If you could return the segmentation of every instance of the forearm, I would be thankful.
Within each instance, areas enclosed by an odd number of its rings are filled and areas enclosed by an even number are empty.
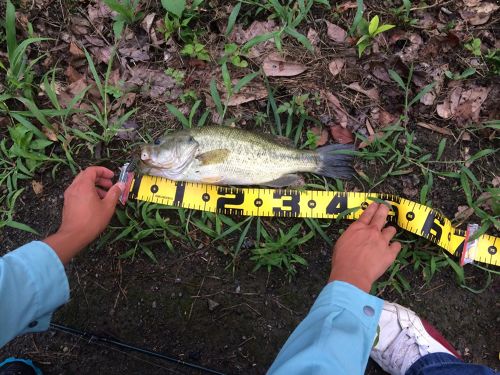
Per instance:
[[[379,318],[383,303],[380,299],[370,295],[351,285],[340,281],[336,281],[327,285],[320,294],[308,315],[294,331],[287,341],[270,369],[268,374],[342,374],[363,374],[367,363],[370,351],[374,341]]]
[[[22,333],[47,330],[52,312],[69,299],[69,286],[63,265],[57,255],[46,243],[36,241],[28,244],[11,252],[0,258],[0,347],[16,336]]]
[[[66,233],[62,231],[59,231],[51,235],[42,241],[52,248],[59,258],[64,265],[68,264],[70,260],[74,257],[84,248],[88,245],[88,240],[85,239],[83,235],[72,233]]]

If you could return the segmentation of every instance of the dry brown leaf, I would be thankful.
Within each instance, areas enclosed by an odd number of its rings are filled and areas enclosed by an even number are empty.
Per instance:
[[[441,134],[448,135],[453,135],[453,132],[447,128],[442,128],[435,125],[429,123],[419,122],[418,121],[417,125],[424,128],[437,132]]]
[[[467,220],[474,213],[474,209],[470,207],[466,206],[457,206],[457,211],[454,215],[455,220],[460,223],[461,223]]]
[[[356,9],[357,7],[357,3],[354,1],[348,1],[336,6],[336,12],[342,13],[350,9]]]
[[[57,124],[52,124],[52,129],[48,128],[50,127],[44,126],[42,127],[42,131],[47,138],[52,141],[55,142],[59,139],[57,139],[57,134],[58,128]]]
[[[475,86],[467,90],[460,86],[453,89],[443,103],[437,105],[436,109],[439,116],[446,119],[454,117],[459,123],[461,123],[469,121],[478,122],[482,103],[485,101],[491,88]]]
[[[228,39],[232,42],[239,44],[243,44],[247,42],[253,38],[259,35],[272,32],[278,30],[278,27],[273,19],[269,21],[254,21],[245,31],[242,25],[237,24],[234,28]],[[273,45],[273,40],[269,40],[265,42],[252,47],[248,53],[248,58],[257,58],[266,51],[269,47]]]
[[[486,23],[490,18],[491,14],[500,8],[500,6],[492,3],[484,2],[480,2],[479,4],[462,9],[459,12],[463,20],[473,25],[481,25]]]
[[[334,24],[329,22],[330,21],[325,21],[327,25],[327,36],[333,41],[337,43],[344,43],[347,35],[347,32],[342,28],[337,25]]]
[[[108,46],[104,46],[106,47],[93,47],[89,48],[90,51],[94,59],[94,63],[102,63],[107,64],[111,58],[112,52],[112,47]]]
[[[168,90],[172,89],[176,87],[176,81],[171,77],[165,74],[163,70],[157,70],[149,69],[144,65],[138,65],[129,70],[132,76],[129,80],[125,82],[125,89],[130,90],[141,88],[143,94],[152,98],[157,98],[164,94]],[[174,90],[171,90],[169,94],[171,100],[172,100],[179,96],[174,95]]]
[[[500,186],[500,176],[495,176],[492,181],[493,188],[494,186],[495,188]]]
[[[377,139],[382,138],[384,134],[383,132],[377,132],[374,134],[369,136],[366,141],[361,142],[358,147],[360,149],[367,147],[369,145]]]
[[[316,140],[316,145],[317,147],[322,146],[326,144],[328,140],[328,132],[326,129],[314,126],[309,130],[317,137]]]
[[[367,96],[371,99],[377,102],[379,101],[379,94],[378,89],[374,88],[370,89],[363,89],[359,83],[358,82],[354,82],[346,86],[354,90]]]
[[[397,117],[386,111],[382,109],[381,110],[379,114],[379,118],[378,123],[379,121],[380,126],[384,127],[395,123],[397,119]]]
[[[348,120],[348,116],[346,111],[336,96],[330,92],[322,92],[322,96],[326,98],[327,99],[327,103],[331,104],[331,105],[336,117],[336,123],[344,128],[347,126]]]
[[[341,58],[337,58],[333,60],[332,60],[329,65],[329,70],[330,72],[334,77],[338,75],[342,70],[345,64],[345,59]]]
[[[71,16],[70,23],[70,28],[74,35],[85,35],[89,33],[91,26],[90,22],[85,18],[76,16]]]
[[[67,78],[69,83],[73,83],[82,79],[83,77],[84,76],[80,73],[70,65],[69,64],[65,71],[65,74]]]
[[[82,78],[72,83],[67,87],[66,91],[74,97],[80,93],[88,87],[88,84],[86,78],[82,76]]]
[[[88,5],[87,12],[88,10],[88,17],[93,26],[100,31],[103,31],[104,27],[104,21],[109,18],[113,17],[114,13],[110,8],[105,5],[103,1],[97,0],[94,5]]]
[[[353,143],[354,141],[354,137],[351,131],[339,125],[335,125],[330,128],[330,132],[332,136],[333,139],[337,142],[341,144],[346,144]]]
[[[156,15],[155,13],[151,13],[144,17],[144,18],[141,23],[141,26],[149,36],[150,32],[154,19]]]
[[[295,76],[304,72],[307,68],[303,65],[299,63],[288,61],[277,53],[269,54],[264,60],[263,65],[263,71],[266,76]]]
[[[308,31],[307,35],[307,39],[310,41],[311,45],[316,46],[318,45],[320,40],[317,31],[312,28],[311,27]]]
[[[235,106],[252,101],[262,99],[267,97],[268,93],[267,89],[262,83],[252,82],[242,88],[238,93],[234,93],[230,98],[228,102],[228,106]]]
[[[41,182],[38,182],[34,180],[32,180],[32,188],[33,190],[36,195],[40,195],[43,191],[44,186],[43,185]]]
[[[85,55],[82,49],[73,41],[72,41],[69,46],[69,51],[71,55],[75,58],[81,58],[85,57]]]

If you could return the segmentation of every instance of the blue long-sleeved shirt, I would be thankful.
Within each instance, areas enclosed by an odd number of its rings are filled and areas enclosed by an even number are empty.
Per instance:
[[[268,373],[273,375],[310,374],[363,374],[375,336],[383,301],[347,283],[336,281],[325,286],[306,317],[293,332],[283,347]],[[69,297],[69,288],[63,265],[53,250],[44,242],[34,241],[0,258],[0,347],[19,334],[42,331],[48,328],[52,312],[67,301]]]
[[[19,334],[44,331],[48,328],[53,311],[68,301],[69,297],[69,287],[67,277],[62,263],[52,248],[43,242],[34,241],[0,257],[0,347]]]

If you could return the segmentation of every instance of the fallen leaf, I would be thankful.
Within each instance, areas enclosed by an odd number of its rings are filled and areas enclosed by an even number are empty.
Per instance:
[[[251,82],[246,85],[237,93],[233,93],[228,102],[228,106],[235,106],[252,101],[262,99],[268,97],[268,92],[266,88],[263,84],[256,82]]]
[[[436,110],[439,116],[443,118],[448,119],[453,117],[460,123],[469,121],[478,122],[482,103],[485,101],[491,88],[476,86],[466,90],[463,86],[458,86],[453,89],[443,103],[437,105]]]
[[[173,78],[165,74],[163,70],[157,70],[149,69],[143,65],[138,65],[130,70],[132,77],[125,82],[124,87],[127,91],[131,91],[135,89],[140,88],[143,94],[152,98],[157,98],[164,94],[168,90],[170,90],[169,97],[172,100],[177,98],[172,89],[176,87],[177,83]]]
[[[455,220],[460,223],[461,223],[468,219],[474,213],[474,209],[470,207],[463,205],[465,206],[459,206],[457,207],[457,211],[454,215]]]
[[[108,64],[109,60],[111,59],[112,51],[112,47],[108,46],[104,46],[106,47],[90,47],[89,49],[94,59],[94,63],[101,63]]]
[[[484,2],[479,3],[479,4],[462,9],[458,10],[463,20],[473,25],[481,25],[486,23],[490,18],[491,14],[500,8],[500,6],[492,3]]]
[[[410,33],[405,39],[409,41],[401,51],[397,52],[397,54],[405,64],[411,63],[420,57],[419,55],[419,51],[423,44],[423,39],[419,34],[415,33]]]
[[[52,124],[52,129],[46,126],[44,126],[42,127],[42,131],[46,137],[50,140],[54,142],[58,140],[56,132],[58,131],[58,127],[57,124]]]
[[[91,25],[89,21],[85,18],[76,16],[71,16],[70,21],[70,28],[71,32],[75,35],[85,35],[89,33],[90,31]]]
[[[317,147],[322,146],[327,143],[328,139],[328,131],[323,128],[314,126],[309,130],[317,137],[316,140],[316,145]]]
[[[500,186],[500,176],[495,176],[492,181],[493,188],[494,186],[495,188]]]
[[[69,46],[69,51],[71,55],[75,58],[81,58],[85,57],[85,55],[81,48],[73,41],[72,41]]]
[[[73,97],[79,94],[88,87],[88,84],[86,78],[82,76],[80,79],[72,83],[67,87],[66,91],[72,95],[73,95]]]
[[[33,190],[36,195],[40,195],[43,191],[44,186],[43,185],[41,182],[38,182],[34,180],[31,181]]]
[[[351,131],[339,125],[334,125],[330,128],[330,132],[331,134],[333,139],[337,142],[342,144],[346,144],[353,143],[354,141],[354,137]]]
[[[330,21],[325,21],[327,25],[327,36],[333,41],[337,43],[342,43],[346,40],[347,33],[343,28],[339,27],[339,26],[329,22]]]
[[[441,134],[453,136],[453,132],[450,129],[446,128],[442,128],[432,124],[428,123],[421,122],[417,122],[417,125],[424,128],[428,129]]]
[[[134,119],[129,119],[123,123],[122,128],[118,130],[117,135],[119,139],[134,141],[133,140],[137,139],[138,136],[137,129],[139,125],[138,124]]]
[[[307,39],[310,41],[311,45],[316,46],[318,45],[320,40],[317,31],[312,28],[311,27],[308,31],[307,35]]]
[[[70,65],[69,64],[65,71],[65,74],[67,78],[69,83],[73,83],[83,78],[83,75],[80,73]]]
[[[372,143],[377,139],[382,138],[384,134],[383,132],[377,132],[374,134],[369,136],[366,141],[361,142],[358,147],[360,149],[364,148],[371,144]]]
[[[362,88],[360,84],[358,82],[354,82],[346,86],[354,90],[367,96],[371,99],[377,102],[379,101],[379,93],[377,89],[375,88],[369,89],[367,90]]]
[[[341,71],[345,64],[345,59],[341,58],[337,58],[333,60],[332,60],[329,65],[329,70],[330,72],[334,77],[338,75]]]
[[[87,11],[88,13],[88,18],[94,27],[100,31],[103,31],[104,27],[104,21],[107,19],[112,18],[115,13],[101,0],[97,0],[94,5],[88,5]]]
[[[273,19],[269,21],[254,21],[245,31],[242,25],[238,24],[235,26],[232,32],[228,37],[229,41],[242,45],[257,36],[273,32],[278,30],[278,27]],[[251,48],[247,55],[250,58],[256,58],[263,54],[269,47],[273,45],[272,39],[271,39],[263,43],[260,43],[255,46]]]
[[[151,13],[144,17],[144,18],[141,23],[141,27],[145,30],[148,35],[150,34],[150,29],[151,31],[152,24],[156,15],[155,13]]]
[[[335,114],[336,120],[336,124],[339,125],[344,128],[347,126],[348,120],[348,116],[346,111],[336,96],[330,92],[322,92],[322,96],[326,98],[327,102],[328,103],[332,105],[332,108]]]
[[[263,66],[263,71],[266,76],[295,76],[304,72],[307,68],[303,65],[295,62],[287,61],[281,55],[274,53],[269,55],[264,59]]]
[[[448,69],[448,64],[446,64],[433,68],[430,72],[426,72],[427,77],[430,77],[429,81],[434,82],[434,86],[431,91],[423,95],[420,99],[420,103],[427,105],[433,105],[437,97],[441,91],[445,78],[445,73]],[[421,84],[417,86],[422,87]],[[425,84],[428,82],[424,82]]]
[[[348,1],[336,6],[336,11],[340,13],[342,13],[350,9],[356,9],[357,7],[357,2],[353,1]]]
[[[397,119],[397,117],[386,111],[382,109],[381,109],[378,122],[379,122],[380,126],[384,127],[395,123]]]

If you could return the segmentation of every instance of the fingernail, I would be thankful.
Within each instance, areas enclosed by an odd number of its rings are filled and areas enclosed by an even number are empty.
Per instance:
[[[123,182],[117,182],[115,185],[119,187],[120,191],[123,193],[125,189],[125,183]]]

